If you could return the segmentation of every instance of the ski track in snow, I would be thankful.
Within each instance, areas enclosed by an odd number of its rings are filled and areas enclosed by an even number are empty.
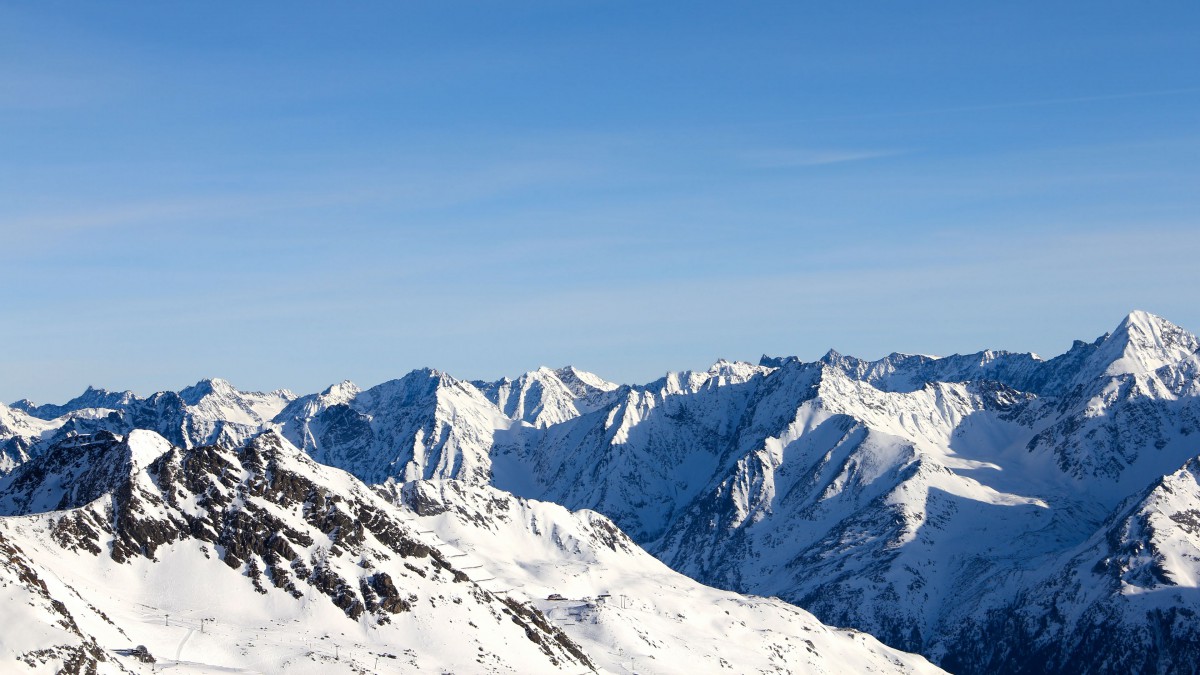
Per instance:
[[[177,646],[175,654],[175,661],[180,662],[182,651],[186,643],[192,636],[195,631],[196,630],[189,628],[186,633]]]

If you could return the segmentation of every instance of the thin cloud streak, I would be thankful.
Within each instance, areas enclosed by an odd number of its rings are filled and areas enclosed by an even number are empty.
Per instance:
[[[742,156],[743,162],[752,168],[763,169],[778,169],[816,167],[877,159],[902,155],[906,151],[896,150],[828,150],[806,149],[776,149],[748,152]]]
[[[589,171],[589,167],[558,162],[503,162],[488,166],[465,169],[432,169],[422,172],[412,171],[394,175],[382,174],[363,180],[343,175],[332,181],[345,184],[367,182],[369,186],[327,191],[273,191],[159,199],[131,200],[116,204],[98,204],[66,210],[14,215],[0,220],[0,231],[11,241],[44,242],[47,234],[154,225],[194,220],[226,220],[262,214],[343,205],[347,206],[378,202],[398,205],[401,211],[444,208],[489,198],[513,191],[578,179]]]
[[[1188,87],[1171,89],[1101,95],[1041,99],[927,109],[917,110],[816,117],[790,120],[791,123],[886,119],[1001,110],[1040,107],[1144,98],[1200,93],[1200,87]]]

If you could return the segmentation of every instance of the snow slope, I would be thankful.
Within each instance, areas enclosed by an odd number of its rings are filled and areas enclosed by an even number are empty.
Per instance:
[[[865,630],[892,646],[922,653],[961,672],[1029,669],[1033,663],[1151,668],[1137,653],[1155,654],[1154,668],[1179,669],[1194,637],[1184,618],[1200,609],[1191,590],[1200,570],[1187,547],[1189,501],[1162,507],[1163,485],[1179,496],[1200,450],[1200,339],[1166,320],[1138,310],[1095,341],[1078,341],[1057,358],[1000,351],[942,357],[895,354],[871,362],[831,352],[815,362],[765,356],[758,364],[719,362],[706,371],[674,373],[646,385],[614,385],[577,369],[540,369],[512,380],[470,383],[436,371],[422,370],[364,391],[347,382],[285,404],[255,399],[217,382],[122,404],[96,389],[82,401],[118,405],[118,428],[107,413],[45,422],[17,410],[0,410],[0,435],[11,468],[69,434],[152,428],[183,448],[211,442],[233,449],[262,431],[276,431],[319,461],[345,469],[368,483],[401,495],[411,481],[449,478],[604,515],[663,563],[707,585],[795,602],[828,623]],[[1172,583],[1134,597],[1101,571],[1122,555]],[[1078,617],[1104,617],[1123,626],[1122,639],[1088,631]],[[16,492],[4,500],[38,499],[46,505],[55,493]],[[1179,518],[1150,518],[1165,508]],[[1142,596],[1166,599],[1152,608]]]
[[[18,663],[29,650],[52,642],[58,655],[105,661],[104,672],[149,669],[119,653],[142,644],[164,664],[182,672],[518,672],[588,672],[592,666],[581,649],[533,608],[489,593],[412,529],[398,510],[346,473],[317,464],[276,434],[266,434],[239,449],[173,447],[154,432],[134,431],[128,438],[97,438],[90,450],[95,462],[109,462],[105,480],[124,474],[124,479],[86,493],[68,486],[59,510],[40,512],[40,500],[18,502],[0,522],[0,542],[13,544],[8,568],[36,570],[39,578],[57,580],[49,611],[36,602],[25,618],[40,624],[10,641],[0,659]],[[29,488],[29,494],[42,495],[67,487],[52,472],[44,471],[48,484]],[[38,583],[27,580],[15,596],[38,595]],[[66,450],[56,447],[46,459]]]
[[[103,642],[126,639],[119,629],[107,622],[102,612],[80,601],[71,588],[33,562],[13,540],[7,526],[0,529],[0,605],[3,609],[4,630],[0,632],[0,671],[41,673],[86,672],[120,673],[129,671],[116,656],[108,654],[103,646]]]
[[[971,636],[1019,599],[1042,607],[1037,573],[1095,536],[1121,502],[1198,454],[1190,435],[1199,427],[1196,338],[1158,317],[1135,311],[1110,334],[1053,359],[994,352],[943,358],[898,356],[872,363],[832,354],[813,364],[794,359],[765,359],[758,373],[740,364],[744,376],[699,387],[650,386],[632,388],[621,403],[530,436],[520,452],[501,450],[495,460],[526,468],[533,481],[507,486],[522,494],[604,512],[673,568],[706,583],[746,592],[781,596],[813,611],[824,621],[866,630],[895,646],[954,661],[956,670],[983,672],[1015,665],[998,659],[986,665],[957,656],[973,648]],[[1087,646],[1101,661],[1117,663],[1146,645],[1103,639]],[[1015,654],[1025,636],[1013,630],[1004,637],[989,633],[1001,654]],[[1155,633],[1146,628],[1139,635],[1157,635],[1167,654],[1186,652],[1170,640],[1191,640],[1189,633]],[[1180,611],[1200,611],[1191,595],[1177,596]],[[1076,638],[1067,633],[1052,648],[1069,654]],[[1103,602],[1123,602],[1110,592]]]
[[[344,468],[369,483],[439,477],[457,477],[484,482],[490,479],[491,465],[490,452],[496,431],[510,428],[514,422],[505,416],[472,385],[426,368],[361,392],[349,382],[331,388],[321,394],[298,398],[278,414],[273,423],[287,438],[323,463]]]
[[[189,447],[215,443],[233,447],[261,432],[267,423],[297,397],[284,389],[266,393],[240,391],[222,379],[207,379],[177,392],[159,392],[143,400],[131,392],[112,392],[90,387],[81,395],[62,405],[35,405],[27,400],[18,401],[11,407],[0,406],[0,474],[10,472],[15,466],[60,440],[75,434],[90,434],[102,431],[123,434],[134,429],[154,430],[179,446]]]
[[[569,366],[555,370],[543,367],[522,375],[514,381],[507,378],[494,382],[476,382],[472,383],[510,419],[526,422],[536,427],[542,428],[563,422],[604,407],[616,399],[618,386],[595,375]]]
[[[860,632],[826,627],[808,613],[776,599],[750,597],[706,587],[669,569],[635,544],[606,518],[593,511],[570,512],[558,505],[521,499],[493,488],[456,481],[421,481],[383,488],[383,492],[421,517],[417,521],[446,543],[443,549],[478,568],[488,587],[534,605],[586,650],[601,670],[616,673],[747,673],[942,672],[920,657],[892,650]]]
[[[1194,458],[1138,495],[1130,498],[1086,541],[1030,575],[1031,580],[1012,601],[987,613],[985,620],[964,625],[951,652],[941,659],[953,669],[972,670],[1002,669],[1019,673],[1160,672],[1189,672],[1200,659],[1200,573],[1200,458]]]

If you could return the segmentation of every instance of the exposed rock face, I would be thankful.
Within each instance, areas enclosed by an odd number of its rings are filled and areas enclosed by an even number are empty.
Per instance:
[[[24,404],[0,411],[0,471],[11,470],[70,434],[123,433],[130,425],[158,430],[180,447],[242,448],[252,434],[275,430],[321,462],[340,467],[418,510],[429,507],[405,483],[430,479],[454,479],[603,514],[671,567],[714,586],[783,598],[808,608],[829,624],[849,625],[968,673],[1089,663],[1098,668],[1179,668],[1171,654],[1189,654],[1200,566],[1190,553],[1164,554],[1189,534],[1199,508],[1181,485],[1200,452],[1200,339],[1162,318],[1134,311],[1110,333],[1052,359],[998,350],[945,357],[894,354],[872,362],[831,352],[817,361],[764,357],[758,364],[719,362],[706,372],[677,373],[643,386],[617,386],[575,369],[540,369],[513,380],[467,383],[430,369],[363,391],[346,382],[324,392],[270,404],[215,381],[140,401],[92,390],[64,416],[44,421],[28,414],[46,408]],[[234,559],[300,588],[285,553],[303,545],[286,534],[271,545],[252,543],[266,514],[240,515],[253,522],[184,522],[184,526],[225,532]],[[23,469],[10,475],[0,506],[77,504],[95,491],[54,487],[31,491]],[[1128,510],[1166,486],[1180,499],[1166,519]],[[368,595],[387,595],[383,579],[328,592],[368,606]],[[260,471],[249,457],[208,449],[235,470]],[[81,477],[92,470],[63,461],[54,471]],[[120,408],[99,414],[77,406],[90,401]],[[185,505],[202,494],[192,490],[167,505]],[[1123,625],[1120,635],[1089,629],[1093,625]]]
[[[557,424],[605,407],[618,399],[620,386],[603,380],[595,375],[570,367],[554,370],[543,368],[524,374],[514,381],[507,378],[494,382],[472,382],[478,389],[508,417],[541,428]]]
[[[160,392],[142,400],[131,392],[111,392],[90,387],[80,396],[63,405],[35,405],[24,399],[10,407],[0,406],[0,475],[10,472],[21,463],[65,439],[78,435],[90,435],[103,431],[122,435],[136,429],[154,431],[176,445],[187,448],[212,444],[235,448],[262,431],[265,425],[296,397],[286,389],[265,393],[239,391],[223,379],[204,380],[179,392]]]
[[[984,619],[964,626],[944,660],[952,670],[979,672],[997,668],[1020,673],[1083,673],[1106,672],[1158,673],[1193,672],[1200,657],[1200,593],[1197,589],[1197,573],[1200,569],[1200,458],[1190,460],[1179,470],[1161,478],[1151,488],[1123,503],[1091,538],[1061,558],[1006,606],[990,610]]]
[[[18,669],[55,672],[76,675],[96,673],[104,664],[110,672],[124,671],[121,666],[112,662],[105,649],[101,647],[96,637],[82,630],[72,612],[58,597],[68,591],[52,579],[48,582],[17,544],[0,531],[0,595],[6,614],[5,629],[0,637],[0,668],[8,672]],[[96,610],[85,610],[97,618]]]
[[[216,565],[223,565],[241,574],[258,594],[283,593],[301,603],[324,597],[352,620],[374,626],[390,624],[396,615],[415,612],[437,622],[443,605],[465,607],[476,624],[482,621],[515,628],[548,664],[590,666],[584,653],[535,611],[489,594],[409,528],[394,507],[347,474],[319,465],[272,431],[237,449],[208,446],[186,449],[173,446],[153,432],[137,431],[126,439],[110,434],[76,438],[25,464],[12,479],[6,513],[37,520],[61,550],[110,559],[113,566],[160,562],[182,550],[199,550]]]
[[[321,394],[296,400],[275,418],[284,435],[319,461],[350,471],[369,483],[451,477],[486,482],[491,478],[490,452],[496,432],[513,424],[473,386],[433,370],[421,370],[362,392],[349,385],[332,388]]]
[[[49,404],[37,405],[27,399],[16,402],[11,407],[22,411],[33,417],[45,420],[52,420],[70,413],[88,409],[98,409],[121,410],[133,404],[138,399],[131,391],[113,392],[89,386],[84,393],[62,405]]]
[[[631,658],[653,672],[680,674],[732,670],[743,673],[814,672],[942,672],[924,659],[891,649],[860,633],[822,626],[810,613],[775,599],[744,596],[704,586],[673,571],[641,549],[605,516],[590,510],[570,511],[556,504],[520,498],[494,488],[460,481],[435,480],[381,485],[376,490],[416,513],[419,523],[462,551],[461,556],[485,567],[495,587],[520,589],[544,615],[557,623],[592,656],[603,673],[627,671]]]
[[[811,610],[827,623],[855,626],[903,649],[919,651],[962,672],[994,672],[1041,663],[1064,669],[1071,659],[1098,667],[1181,667],[1195,639],[1186,613],[1200,611],[1200,600],[1187,593],[1151,594],[1166,603],[1154,610],[1133,608],[1124,587],[1092,576],[1093,560],[1070,575],[1059,570],[1119,514],[1120,503],[1198,454],[1192,435],[1200,426],[1197,338],[1157,317],[1134,312],[1112,333],[1048,361],[1029,355],[993,352],[943,358],[896,355],[871,363],[831,353],[817,363],[765,358],[756,372],[741,364],[727,378],[686,376],[634,389],[611,407],[528,435],[520,451],[500,450],[505,462],[527,468],[533,483],[506,485],[522,494],[602,511],[675,569],[719,587],[782,597]],[[1090,629],[1074,615],[1061,630],[1018,628],[1013,616],[1042,617],[1081,588],[1102,588],[1077,615],[1125,627],[1120,635]],[[1200,565],[1183,555],[1185,573],[1180,586],[1194,589]],[[986,657],[970,658],[984,637],[994,646]],[[1185,525],[1174,520],[1160,522],[1157,531],[1171,533]],[[1168,631],[1156,611],[1171,616]]]
[[[92,435],[71,436],[54,445],[35,461],[22,464],[16,471],[0,480],[0,515],[21,515],[82,507],[108,493],[116,491],[128,481],[131,473],[137,470],[133,447],[117,435],[105,431]],[[158,436],[136,431],[135,436],[145,441],[152,449]],[[166,441],[161,441],[161,449],[167,448]]]

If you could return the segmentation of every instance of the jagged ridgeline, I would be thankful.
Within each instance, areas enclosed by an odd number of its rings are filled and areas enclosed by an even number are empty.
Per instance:
[[[539,594],[525,594],[520,611],[473,579],[480,568],[498,581],[534,585],[542,548],[507,549],[486,544],[502,506],[515,496],[598,513],[675,571],[719,589],[783,598],[829,624],[852,627],[960,673],[1195,672],[1200,641],[1200,488],[1200,357],[1197,337],[1160,317],[1134,311],[1109,334],[1075,344],[1057,358],[999,351],[941,357],[896,354],[871,362],[831,352],[817,361],[765,356],[757,363],[719,362],[707,371],[674,373],[646,385],[618,385],[573,368],[543,369],[496,382],[470,382],[428,369],[364,390],[347,381],[312,395],[246,393],[219,379],[148,397],[91,389],[64,405],[0,405],[0,503],[13,516],[3,531],[33,570],[63,550],[167,579],[169,569],[221,569],[242,584],[336,611],[340,621],[394,627],[453,605],[491,667],[633,669],[634,655],[675,654],[681,668],[750,670],[721,652],[697,666],[699,648],[671,648],[632,613],[626,619],[645,633],[627,640],[580,627],[584,610],[559,617]],[[455,553],[409,527],[407,517],[441,528],[444,514],[458,515]],[[85,631],[63,642],[65,656],[86,660],[107,638]],[[508,617],[530,630],[519,643],[474,616]],[[902,669],[928,666],[878,646],[869,652]],[[780,631],[780,607],[754,605],[755,616]],[[152,431],[162,452],[119,450],[139,446],[139,430]],[[616,561],[601,556],[581,562],[597,578]],[[431,647],[424,668],[452,658]],[[530,519],[518,532],[546,532],[543,520]],[[459,569],[449,555],[468,556],[473,570]],[[330,491],[318,505],[311,485]],[[282,452],[290,469],[274,477]],[[653,590],[686,584],[674,576]]]
[[[0,635],[0,667],[6,671],[134,672],[161,667],[188,672],[568,672],[619,672],[639,657],[662,662],[662,672],[684,672],[736,663],[746,672],[851,668],[887,672],[938,672],[924,659],[892,650],[867,637],[828,629],[803,610],[702,587],[651,558],[602,515],[521,500],[501,491],[456,481],[390,483],[375,490],[341,470],[318,464],[272,429],[235,448],[174,446],[155,432],[134,429],[123,437],[106,431],[68,437],[21,465],[3,481],[0,505],[0,570],[6,626],[19,626]],[[620,608],[607,608],[616,588],[624,592]],[[682,610],[688,610],[704,629],[688,628]],[[715,637],[717,632],[742,638],[726,645]]]
[[[124,439],[106,431],[60,443],[16,470],[5,483],[1,537],[6,545],[18,541],[33,564],[18,556],[14,565],[46,569],[63,584],[61,593],[50,595],[58,626],[72,629],[42,655],[36,642],[22,645],[5,638],[21,663],[37,664],[61,652],[64,667],[85,672],[112,658],[96,646],[121,640],[130,619],[110,621],[103,612],[128,612],[129,598],[105,598],[103,586],[135,596],[136,605],[161,616],[167,628],[173,610],[178,624],[210,619],[237,626],[237,614],[258,603],[272,620],[330,632],[339,613],[349,627],[367,629],[378,639],[406,646],[421,645],[423,653],[403,657],[411,668],[430,661],[463,670],[501,665],[586,669],[592,666],[583,650],[530,606],[487,592],[435,547],[422,541],[393,506],[351,476],[317,464],[275,433],[267,431],[236,450],[210,445],[187,449],[172,446],[154,432],[133,431]],[[446,644],[445,627],[459,626],[458,644]],[[332,649],[316,650],[309,663],[318,665]],[[174,596],[164,606],[154,604],[164,592]],[[99,625],[95,635],[78,628],[89,623]]]

